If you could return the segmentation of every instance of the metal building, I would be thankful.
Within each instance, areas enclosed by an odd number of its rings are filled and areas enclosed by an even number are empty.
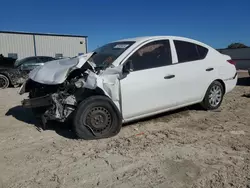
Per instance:
[[[10,57],[18,59],[30,56],[40,56],[63,57],[71,57],[79,55],[87,52],[87,36],[71,35],[54,34],[36,33],[16,32],[8,31],[0,31],[0,53],[5,57]]]

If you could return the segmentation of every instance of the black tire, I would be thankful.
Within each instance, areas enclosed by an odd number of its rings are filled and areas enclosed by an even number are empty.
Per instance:
[[[85,139],[85,140],[100,139],[105,138],[112,137],[116,135],[120,132],[122,124],[122,119],[121,114],[118,109],[113,102],[108,97],[104,96],[92,96],[87,98],[79,104],[74,115],[73,120],[73,124],[75,132],[78,138]]]
[[[0,74],[0,89],[4,89],[9,87],[10,83],[10,82],[7,76],[6,76],[2,74]]]
[[[225,93],[223,85],[218,81],[215,81],[211,83],[207,90],[204,98],[201,104],[202,107],[206,110],[214,110],[219,108],[223,100],[224,94]],[[218,94],[216,98],[215,96],[217,94],[213,94],[216,92],[215,91],[217,91]],[[215,89],[216,87],[216,90]],[[214,99],[211,99],[212,98]]]

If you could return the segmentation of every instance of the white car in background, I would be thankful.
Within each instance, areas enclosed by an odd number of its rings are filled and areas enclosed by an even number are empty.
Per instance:
[[[24,107],[32,108],[36,114],[43,120],[44,124],[49,120],[54,120],[63,122],[72,118],[75,131],[79,138],[88,139],[96,139],[110,137],[115,135],[120,131],[122,123],[139,119],[186,106],[199,103],[207,110],[217,109],[221,104],[224,95],[229,92],[236,86],[237,78],[237,73],[234,63],[229,56],[220,53],[211,47],[203,43],[187,38],[171,36],[155,36],[151,37],[144,37],[121,40],[109,43],[101,47],[90,53],[69,59],[52,61],[32,71],[29,76],[29,80],[21,87],[20,94],[29,92],[30,99],[26,99],[22,102]]]

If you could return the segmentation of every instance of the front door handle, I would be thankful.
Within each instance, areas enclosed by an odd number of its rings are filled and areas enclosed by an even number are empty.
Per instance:
[[[165,79],[171,79],[175,77],[175,75],[168,75],[163,78]]]
[[[214,68],[207,68],[206,71],[210,71],[214,70]]]

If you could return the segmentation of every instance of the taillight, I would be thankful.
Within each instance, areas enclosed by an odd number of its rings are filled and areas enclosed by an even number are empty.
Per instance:
[[[228,60],[226,61],[233,65],[236,65],[236,62],[232,60]]]

